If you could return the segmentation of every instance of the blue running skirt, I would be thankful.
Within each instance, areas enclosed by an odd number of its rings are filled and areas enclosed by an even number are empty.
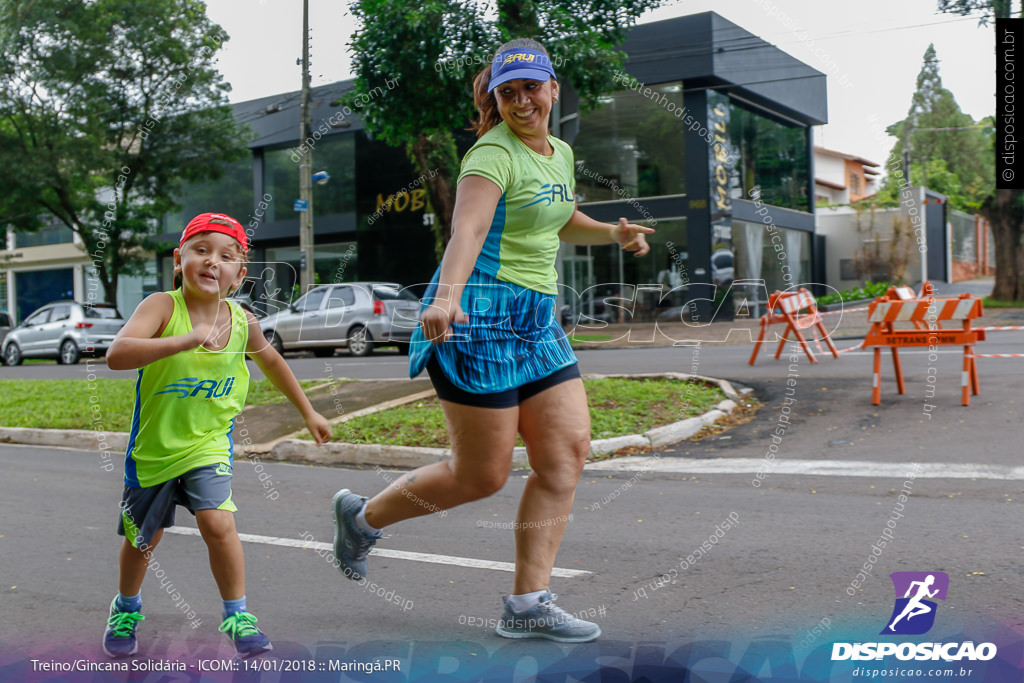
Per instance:
[[[474,269],[462,294],[461,306],[469,318],[469,323],[452,323],[449,340],[436,346],[425,339],[421,326],[416,328],[411,338],[409,374],[412,379],[422,372],[431,356],[435,357],[444,373],[457,387],[472,393],[492,393],[504,391],[535,381],[579,362],[557,320],[556,295],[541,293],[494,277]],[[421,313],[435,299],[440,272],[438,268],[422,301]]]

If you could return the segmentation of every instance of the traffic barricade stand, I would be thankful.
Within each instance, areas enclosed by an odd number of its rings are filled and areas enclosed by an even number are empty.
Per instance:
[[[893,300],[908,301],[918,299],[924,300],[934,298],[934,286],[927,280],[922,283],[921,292],[916,294],[910,286],[891,286],[884,295]],[[914,324],[917,329],[928,329],[928,325],[924,322],[915,320]]]
[[[801,331],[815,325],[828,346],[834,358],[839,358],[838,353],[823,324],[815,299],[807,289],[801,288],[795,291],[777,291],[769,296],[766,313],[761,317],[759,338],[755,344],[749,364],[754,365],[761,345],[764,341],[769,326],[778,323],[786,323],[786,329],[781,337],[775,356],[778,360],[791,331],[812,364],[817,361]]]
[[[963,372],[961,377],[962,393],[962,405],[970,406],[970,396],[980,393],[973,346],[978,342],[985,340],[985,330],[971,329],[971,321],[982,316],[983,310],[981,299],[963,293],[958,299],[936,299],[893,301],[888,297],[881,297],[869,306],[868,322],[872,324],[863,343],[863,348],[874,347],[873,386],[872,405],[880,405],[881,385],[880,368],[882,347],[891,348],[898,393],[904,395],[905,389],[898,349],[902,347],[926,347],[946,345],[962,345],[964,350]],[[961,321],[961,329],[895,329],[894,322],[922,323],[943,321]]]

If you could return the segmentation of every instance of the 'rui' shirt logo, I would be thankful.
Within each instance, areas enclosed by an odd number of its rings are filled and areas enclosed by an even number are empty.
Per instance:
[[[561,184],[544,184],[538,192],[533,196],[532,201],[519,208],[523,209],[539,203],[544,202],[544,206],[550,206],[557,196],[562,201],[575,201],[574,197],[569,191],[568,186]]]
[[[236,377],[230,376],[218,382],[212,379],[199,380],[193,377],[182,378],[165,386],[153,395],[168,394],[176,394],[178,398],[194,397],[205,392],[205,398],[220,398],[230,394]]]

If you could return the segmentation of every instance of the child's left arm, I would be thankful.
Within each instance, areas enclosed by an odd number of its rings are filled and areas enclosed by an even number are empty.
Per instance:
[[[246,352],[256,363],[265,376],[269,378],[276,388],[293,404],[303,417],[310,432],[318,445],[331,440],[332,436],[330,425],[324,417],[315,411],[283,357],[266,341],[255,317],[246,311],[248,322],[248,338]]]

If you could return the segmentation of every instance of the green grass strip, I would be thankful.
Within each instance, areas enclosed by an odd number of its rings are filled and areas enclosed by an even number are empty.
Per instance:
[[[591,435],[594,440],[639,433],[707,412],[726,397],[718,386],[667,379],[628,379],[609,378],[585,380],[592,425]],[[393,408],[338,424],[334,429],[335,440],[351,443],[420,446],[446,448],[449,444],[443,410],[436,398]]]
[[[984,297],[982,301],[984,308],[1024,308],[1024,301],[1015,301],[997,300],[990,297]]]

